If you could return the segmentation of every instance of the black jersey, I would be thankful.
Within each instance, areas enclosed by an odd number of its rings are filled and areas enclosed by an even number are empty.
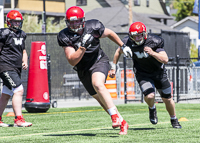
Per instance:
[[[13,31],[7,28],[3,28],[1,29],[0,30],[0,50],[1,48],[0,55],[0,72],[7,71],[5,70],[12,69],[20,69],[22,66],[23,51],[25,48],[25,43],[26,35],[24,31],[20,30],[19,30],[16,32]]]
[[[143,74],[152,76],[157,74],[164,70],[164,65],[165,64],[161,63],[153,57],[144,52],[144,47],[148,46],[148,47],[152,48],[153,51],[157,52],[164,51],[163,46],[164,48],[164,40],[160,37],[156,35],[152,34],[148,34],[147,38],[143,44],[138,46],[138,45],[135,44],[128,36],[123,39],[123,42],[128,46],[131,48],[133,54],[132,59],[133,59],[134,69],[137,75],[138,74]]]
[[[95,62],[99,56],[100,55],[105,55],[101,48],[100,47],[100,41],[99,39],[102,35],[105,29],[104,25],[99,21],[95,19],[93,19],[85,22],[85,25],[84,30],[82,35],[78,35],[77,33],[72,32],[67,28],[66,28],[59,32],[57,38],[59,46],[65,47],[66,46],[71,46],[76,50],[78,50],[79,46],[78,46],[81,41],[82,36],[86,34],[91,34],[94,38],[94,39],[91,44],[91,47],[86,50],[85,53],[79,63],[75,66],[77,70],[86,70],[90,68]]]

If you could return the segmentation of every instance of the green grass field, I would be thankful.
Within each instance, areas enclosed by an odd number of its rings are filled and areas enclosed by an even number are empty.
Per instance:
[[[92,107],[66,108],[53,108],[49,109],[47,113],[30,113],[23,111],[24,118],[29,122],[33,122],[33,126],[25,128],[15,127],[0,128],[0,142],[3,143],[27,143],[71,143],[128,143],[130,142],[147,143],[145,142],[152,143],[156,142],[161,143],[180,143],[178,142],[184,143],[188,142],[189,143],[200,142],[200,104],[176,104],[176,110],[178,119],[184,117],[190,121],[181,121],[182,129],[173,129],[170,123],[170,119],[168,114],[163,103],[156,104],[157,107],[158,123],[157,125],[152,125],[149,120],[148,108],[146,104],[141,104],[137,103],[135,104],[131,104],[117,105],[118,109],[123,117],[129,124],[129,129],[127,135],[118,135],[119,131],[119,128],[115,129],[112,129],[110,116],[99,106]],[[6,114],[8,113],[4,113],[3,118],[3,122],[13,125],[13,121],[14,117],[7,117]]]

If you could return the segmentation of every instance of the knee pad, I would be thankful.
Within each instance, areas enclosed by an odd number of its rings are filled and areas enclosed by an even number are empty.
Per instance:
[[[161,97],[164,98],[168,99],[171,98],[171,87],[168,87],[168,88],[161,90]]]
[[[11,90],[6,86],[4,84],[3,88],[2,93],[12,96],[13,96],[13,94],[21,90],[23,90],[23,86],[21,83],[21,85],[15,88],[11,88],[13,89]]]
[[[147,82],[141,85],[141,89],[144,95],[145,96],[146,96],[151,93],[155,93],[155,89],[151,83],[149,82]]]

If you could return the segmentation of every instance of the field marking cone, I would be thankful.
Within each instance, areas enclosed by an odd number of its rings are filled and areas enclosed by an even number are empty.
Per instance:
[[[14,112],[10,112],[5,116],[15,116]]]
[[[177,121],[189,121],[187,118],[183,117],[182,117]]]

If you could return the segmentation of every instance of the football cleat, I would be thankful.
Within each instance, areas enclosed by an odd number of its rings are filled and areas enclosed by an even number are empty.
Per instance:
[[[179,124],[178,119],[171,119],[171,124],[173,128],[181,128],[183,127]]]
[[[28,122],[26,122],[24,118],[22,117],[24,116],[17,116],[16,120],[15,118],[14,121],[14,127],[28,127],[32,126],[32,123]]]
[[[157,114],[156,107],[154,109],[150,109],[149,107],[149,118],[151,123],[153,124],[157,124],[158,122]]]
[[[115,115],[111,115],[112,122],[112,126],[113,128],[117,128],[117,127],[121,126],[120,118],[119,118],[117,114],[113,114]]]
[[[4,123],[1,119],[0,121],[0,127],[9,127],[9,125]]]
[[[128,124],[124,119],[121,124],[119,135],[126,135],[127,133],[128,128],[129,128]]]

